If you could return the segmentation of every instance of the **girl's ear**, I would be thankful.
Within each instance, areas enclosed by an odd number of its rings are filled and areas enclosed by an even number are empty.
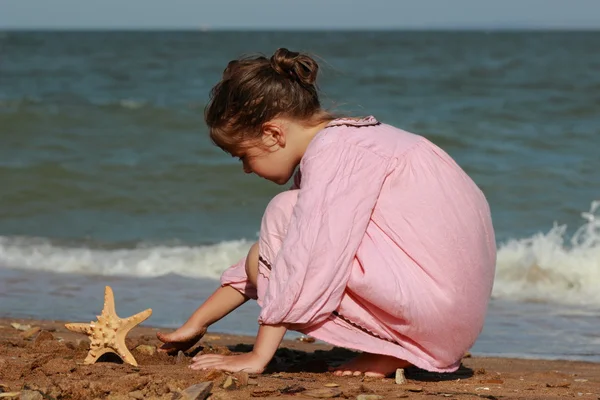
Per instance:
[[[286,143],[286,139],[285,132],[280,123],[273,121],[271,121],[264,124],[262,128],[262,137],[263,143],[266,147],[270,148],[275,146],[284,147]]]

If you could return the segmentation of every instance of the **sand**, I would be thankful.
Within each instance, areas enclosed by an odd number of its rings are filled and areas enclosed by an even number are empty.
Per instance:
[[[417,369],[406,369],[407,384],[396,384],[394,378],[337,377],[326,371],[329,365],[335,365],[352,357],[356,353],[322,344],[285,340],[265,373],[260,375],[230,374],[215,371],[199,372],[187,368],[192,356],[198,352],[217,352],[222,353],[250,351],[254,337],[209,333],[188,353],[171,356],[153,351],[159,343],[155,336],[156,328],[142,326],[132,329],[126,343],[140,366],[135,367],[109,356],[94,365],[82,364],[90,345],[86,336],[67,331],[62,321],[0,319],[0,398],[45,399],[181,399],[184,389],[202,382],[213,382],[210,399],[286,398],[303,399],[323,398],[374,399],[419,398],[476,399],[555,399],[569,397],[600,400],[600,364],[570,361],[553,361],[479,357],[465,357],[461,370],[451,374],[428,373]],[[12,323],[21,324],[20,329],[33,328],[28,331],[15,328]]]

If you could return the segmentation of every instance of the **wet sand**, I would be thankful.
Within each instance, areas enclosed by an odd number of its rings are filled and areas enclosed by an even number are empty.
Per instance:
[[[288,398],[301,399],[324,398],[342,398],[355,399],[364,394],[378,396],[365,399],[429,398],[468,399],[556,399],[568,397],[600,400],[600,364],[570,361],[531,360],[487,357],[465,357],[461,368],[453,374],[430,373],[416,369],[406,369],[407,384],[396,384],[394,378],[335,377],[328,371],[328,366],[334,366],[353,357],[355,353],[323,344],[294,341],[285,341],[265,373],[260,375],[234,374],[213,371],[201,372],[187,368],[192,356],[199,352],[237,353],[251,351],[254,337],[208,333],[197,346],[184,354],[171,356],[153,351],[159,343],[155,336],[157,328],[142,326],[134,328],[128,336],[127,345],[138,362],[138,367],[121,363],[119,357],[106,356],[94,365],[82,364],[89,348],[89,341],[86,336],[67,331],[62,321],[0,319],[0,398],[55,399],[180,399],[185,388],[203,382],[213,381],[210,399]]]

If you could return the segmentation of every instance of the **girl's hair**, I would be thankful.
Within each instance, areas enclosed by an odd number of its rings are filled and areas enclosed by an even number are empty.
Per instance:
[[[321,109],[317,88],[315,84],[319,67],[316,61],[308,55],[279,48],[269,60],[263,56],[256,56],[230,61],[220,81],[210,91],[210,100],[205,109],[205,120],[209,128],[212,141],[223,150],[232,153],[246,143],[251,145],[261,137],[263,124],[277,117],[283,117],[299,121],[308,125],[315,125],[333,118],[330,114]]]

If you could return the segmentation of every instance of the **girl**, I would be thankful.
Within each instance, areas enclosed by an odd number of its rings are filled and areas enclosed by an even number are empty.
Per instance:
[[[456,371],[465,352],[472,346],[481,330],[493,282],[496,250],[490,211],[486,199],[476,185],[446,153],[422,137],[379,122],[374,118],[336,118],[321,108],[315,84],[319,65],[309,56],[279,48],[271,58],[259,57],[234,60],[226,67],[221,81],[213,88],[205,116],[213,143],[242,161],[243,170],[279,184],[288,182],[299,165],[292,189],[278,195],[269,203],[262,221],[258,243],[251,248],[246,258],[222,273],[221,287],[198,309],[182,327],[170,334],[157,334],[165,351],[189,348],[201,338],[208,326],[253,297],[261,307],[258,334],[253,352],[232,357],[213,354],[195,356],[191,368],[262,372],[276,351],[287,329],[296,330],[334,345],[361,351],[361,356],[335,370],[337,375],[383,376],[410,365],[437,372]]]

